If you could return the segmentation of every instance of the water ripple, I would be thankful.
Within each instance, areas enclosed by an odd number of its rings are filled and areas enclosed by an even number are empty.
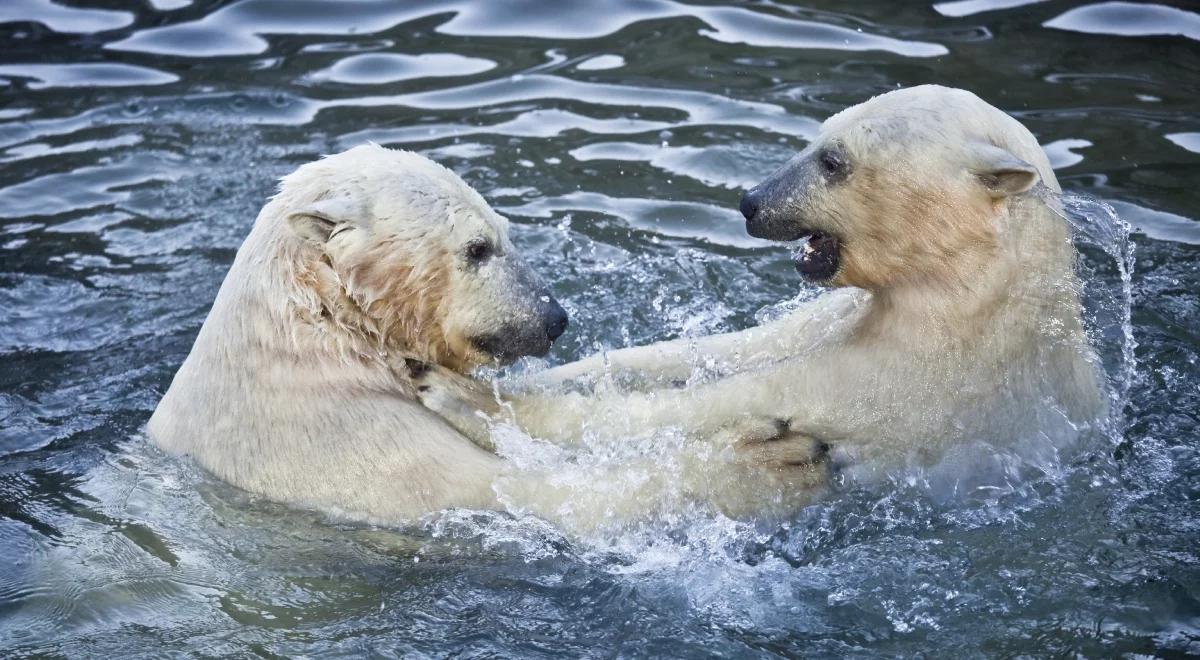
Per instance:
[[[1157,240],[1172,241],[1194,245],[1200,245],[1200,221],[1172,213],[1151,209],[1128,201],[1108,200],[1109,204],[1121,214],[1137,231]]]
[[[934,3],[933,8],[942,15],[954,17],[962,17],[987,12],[996,11],[1045,2],[1047,0],[957,0],[949,2]]]
[[[32,21],[42,23],[56,32],[65,33],[93,33],[122,28],[131,24],[134,17],[131,12],[68,7],[55,3],[50,0],[7,0],[0,4],[0,22],[23,21]]]
[[[326,81],[350,84],[378,84],[419,78],[465,76],[487,71],[497,66],[493,61],[452,54],[432,54],[408,55],[389,53],[371,53],[351,56],[338,61],[332,67],[309,74],[305,79],[313,81]]]
[[[579,161],[608,160],[644,162],[672,174],[691,177],[707,185],[733,189],[745,189],[753,186],[767,173],[786,162],[796,152],[782,145],[775,149],[747,148],[737,143],[712,147],[674,146],[629,142],[604,142],[589,144],[571,151],[570,155]]]
[[[1164,135],[1168,140],[1182,148],[1194,153],[1200,153],[1200,132],[1193,132],[1189,133],[1176,133]]]
[[[1123,36],[1151,36],[1156,35],[1181,36],[1200,41],[1200,14],[1162,5],[1124,2],[1103,2],[1072,9],[1045,23],[1046,27],[1077,32]]]
[[[949,52],[942,44],[902,40],[824,23],[781,17],[741,8],[692,6],[665,0],[642,0],[624,3],[618,12],[584,0],[556,3],[552,9],[534,0],[507,3],[499,12],[493,4],[460,0],[411,2],[401,5],[383,0],[356,2],[352,7],[328,0],[290,5],[282,12],[278,0],[244,0],[191,22],[146,29],[105,47],[110,49],[196,57],[263,53],[269,44],[261,35],[280,34],[369,34],[427,16],[451,12],[454,16],[436,29],[444,34],[462,36],[515,36],[550,39],[586,39],[604,36],[641,21],[693,15],[713,29],[700,31],[701,35],[726,43],[742,43],[759,47],[820,48],[855,51],[880,50],[910,57],[936,57]]]
[[[25,84],[31,89],[42,89],[52,87],[109,87],[146,86],[167,84],[179,81],[179,76],[144,67],[111,63],[83,63],[79,64],[25,64],[0,66],[0,77],[31,80]]]
[[[1062,139],[1042,146],[1052,166],[1055,170],[1071,167],[1084,161],[1084,156],[1076,153],[1072,150],[1086,148],[1094,145],[1090,141],[1081,139]]]
[[[619,68],[625,65],[625,59],[619,55],[607,54],[594,56],[576,65],[576,69],[582,71],[606,70]]]
[[[662,235],[686,238],[697,238],[708,242],[736,247],[764,247],[772,244],[745,235],[742,218],[729,209],[693,202],[669,201],[633,198],[622,198],[581,191],[555,197],[543,197],[519,206],[498,206],[499,211],[520,216],[548,218],[565,211],[583,211],[599,213],[618,218],[632,227]]]
[[[549,109],[538,109],[522,112],[511,119],[492,124],[477,125],[456,123],[423,124],[393,128],[374,128],[357,131],[343,135],[335,142],[340,150],[369,141],[387,145],[440,140],[451,137],[461,138],[473,135],[490,135],[544,138],[554,137],[572,129],[600,135],[634,134],[667,129],[676,124],[621,117],[598,119],[563,110]]]
[[[544,74],[534,74],[409,94],[353,97],[322,100],[286,94],[206,94],[145,99],[132,113],[128,105],[103,106],[69,117],[0,123],[0,148],[116,122],[138,123],[168,119],[179,121],[189,118],[201,123],[246,122],[282,125],[300,125],[312,122],[320,111],[337,108],[377,108],[389,106],[448,111],[527,103],[533,100],[558,100],[602,106],[665,112],[662,120],[634,119],[592,119],[562,110],[532,110],[527,116],[490,128],[455,125],[417,125],[396,130],[392,139],[418,138],[423,131],[428,139],[454,134],[496,130],[499,134],[550,136],[574,127],[605,133],[621,133],[699,125],[727,125],[744,126],[802,138],[814,136],[820,122],[792,114],[779,105],[734,99],[706,92],[585,82]],[[235,108],[238,114],[230,115],[226,110]],[[682,119],[666,119],[673,114]]]
[[[676,0],[563,1],[0,0],[0,264],[0,558],[0,657],[139,657],[147,655],[442,656],[458,651],[503,657],[619,656],[844,657],[939,655],[1192,657],[1200,652],[1196,497],[1200,482],[1200,394],[1198,153],[1193,9],[1187,3],[1041,2],[1026,0],[825,3],[833,12],[776,1],[687,5]],[[537,368],[610,348],[746,328],[820,292],[798,280],[783,248],[751,240],[736,209],[739,189],[756,182],[813,138],[820,118],[894,87],[926,82],[965,87],[1020,118],[1042,142],[1065,188],[1109,200],[1115,210],[1076,221],[1089,329],[1122,380],[1130,330],[1139,344],[1122,437],[1082,454],[1017,456],[974,445],[937,470],[904,472],[876,490],[840,485],[832,496],[784,523],[741,524],[673,501],[658,502],[672,517],[593,538],[568,539],[541,521],[501,513],[447,512],[402,530],[363,527],[267,502],[214,481],[188,461],[159,454],[140,432],[193,341],[237,248],[281,175],[319,156],[370,140],[419,150],[450,166],[512,219],[512,238],[571,314],[572,326],[546,359],[527,359],[517,369]],[[599,446],[545,463],[584,497],[603,498],[629,484],[596,471],[626,456],[650,459],[675,439],[664,433],[655,443]],[[1126,282],[1095,237],[1124,237],[1120,218],[1137,228],[1137,273]],[[505,440],[515,462],[539,459],[518,440]],[[1132,287],[1132,328],[1125,323],[1126,287]]]
[[[662,109],[683,112],[687,119],[672,125],[741,125],[794,136],[812,137],[821,123],[810,118],[794,116],[779,105],[733,99],[715,94],[688,90],[656,88],[652,89],[627,85],[584,82],[545,74],[515,75],[509,79],[491,80],[464,86],[405,95],[362,97],[314,102],[318,108],[349,107],[373,107],[394,105],[433,110],[456,110],[528,102],[534,99],[554,99],[625,108]]]
[[[44,157],[80,153],[93,153],[107,151],[129,147],[142,143],[144,138],[135,134],[127,134],[111,138],[92,140],[84,140],[56,146],[46,143],[29,143],[7,149],[0,158],[0,162],[9,162]]]
[[[35,178],[0,189],[0,218],[54,215],[71,211],[91,209],[98,206],[117,204],[132,197],[131,187],[142,184],[176,180],[182,175],[183,169],[179,163],[172,163],[152,154],[140,154],[117,163],[77,168],[70,172],[53,174]]]

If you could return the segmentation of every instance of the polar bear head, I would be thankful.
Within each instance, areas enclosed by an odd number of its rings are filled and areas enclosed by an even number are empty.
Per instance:
[[[518,253],[508,235],[508,223],[454,172],[420,155],[369,144],[303,166],[284,179],[273,204],[289,230],[281,233],[298,254],[295,279],[313,296],[313,322],[329,329],[368,337],[382,347],[462,371],[484,363],[507,363],[523,355],[544,355],[568,325],[566,313]]]
[[[741,207],[750,235],[775,240],[810,239],[796,257],[797,269],[808,279],[833,285],[879,290],[904,284],[967,280],[974,265],[994,262],[1012,203],[1040,183],[1057,192],[1058,184],[1038,141],[1020,123],[967,91],[928,85],[889,92],[838,113],[824,122],[816,138],[806,149],[743,196]]]

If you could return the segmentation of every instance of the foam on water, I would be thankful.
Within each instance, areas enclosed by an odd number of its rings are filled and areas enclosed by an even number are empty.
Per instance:
[[[878,624],[895,633],[941,630],[947,624],[938,602],[975,600],[982,605],[986,595],[966,593],[945,570],[944,540],[927,537],[932,529],[939,535],[969,534],[998,523],[1013,524],[1054,511],[1071,481],[1113,482],[1117,466],[1108,455],[1122,439],[1129,389],[1137,372],[1131,319],[1133,248],[1127,224],[1105,202],[1069,194],[1061,200],[1080,250],[1088,333],[1104,357],[1116,415],[1100,434],[1081,445],[1060,449],[1055,439],[1034,437],[1018,443],[977,441],[952,450],[937,466],[896,470],[884,485],[845,484],[794,520],[779,526],[737,522],[704,505],[687,500],[680,485],[657,488],[648,519],[582,526],[570,552],[635,585],[681,597],[721,625],[740,628],[792,630],[800,613],[803,629],[829,630],[843,608],[856,608],[895,573],[922,580],[913,593],[869,607]],[[572,492],[564,516],[595,517],[598,503],[612,505],[644,487],[649,478],[681,473],[677,463],[687,441],[667,429],[645,437],[614,440],[593,436],[581,449],[568,449],[529,437],[509,425],[493,430],[498,452],[523,472],[553,475],[552,484]],[[522,535],[509,517],[451,515],[431,523],[436,527],[449,520],[461,534],[465,524],[488,545],[503,537],[531,561],[545,556],[548,543],[566,543],[521,509],[518,496],[511,510],[529,525]],[[799,606],[807,589],[830,592],[825,607]],[[846,535],[859,536],[859,543],[846,545]],[[702,301],[691,312],[701,314]],[[651,473],[635,466],[650,465]]]

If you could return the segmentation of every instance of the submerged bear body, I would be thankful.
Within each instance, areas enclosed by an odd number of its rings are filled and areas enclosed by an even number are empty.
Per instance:
[[[740,418],[748,429],[772,429],[746,438],[766,445],[809,437],[854,473],[883,475],[896,466],[934,463],[954,447],[973,442],[1018,443],[1034,437],[1065,444],[1107,417],[1101,368],[1084,332],[1074,249],[1058,204],[1059,186],[1042,148],[1022,124],[968,92],[926,85],[881,95],[829,118],[808,148],[744,196],[741,206],[750,235],[781,241],[807,239],[795,258],[800,275],[834,289],[776,322],[740,332],[615,351],[550,370],[535,378],[533,392],[513,396],[510,416],[534,436],[564,439],[590,434],[633,435],[651,428],[676,428],[702,438]],[[607,385],[593,394],[553,394],[565,380],[603,381],[615,373],[625,392]],[[702,379],[683,389],[673,385],[693,377],[693,364],[715,364]]]
[[[189,456],[220,479],[276,500],[323,509],[351,517],[387,521],[410,520],[430,511],[451,507],[498,508],[491,485],[503,462],[467,439],[417,402],[408,367],[413,360],[462,369],[504,357],[544,352],[566,325],[566,315],[517,255],[507,236],[507,223],[452,172],[420,156],[367,145],[304,166],[283,180],[279,194],[266,205],[239,251],[191,351],[147,425],[150,437],[165,450]]]
[[[446,507],[495,508],[534,513],[580,530],[663,513],[664,492],[676,506],[700,500],[739,518],[790,514],[822,492],[834,462],[861,476],[885,475],[897,466],[935,463],[959,445],[1043,439],[1057,447],[1107,418],[1101,368],[1084,332],[1074,249],[1058,206],[1059,185],[1037,141],[1021,124],[967,92],[928,86],[887,93],[829,118],[810,147],[746,195],[741,207],[750,234],[775,240],[808,239],[795,261],[801,276],[835,288],[779,320],[740,332],[615,351],[543,372],[522,391],[498,398],[491,384],[468,378],[475,365],[545,352],[566,319],[514,252],[502,219],[453,174],[419,157],[366,146],[300,169],[266,208],[240,252],[193,349],[148,426],[152,438],[170,451],[188,454],[223,480],[272,498],[374,520],[400,523]],[[512,422],[534,437],[568,445],[596,435],[648,443],[667,427],[690,439],[660,470],[655,451],[595,475],[607,488],[565,482],[549,469],[521,470],[491,452],[494,421]],[[623,385],[565,390],[567,380],[604,381],[615,372]],[[713,365],[697,379],[693,366],[700,361]],[[406,170],[403,179],[387,176],[388,165]]]
[[[507,234],[507,222],[454,173],[420,156],[367,145],[306,165],[284,179],[279,194],[264,207],[233,263],[193,347],[147,425],[150,438],[163,449],[190,457],[221,480],[268,498],[353,519],[392,524],[414,521],[429,513],[451,508],[528,511],[581,531],[611,520],[643,519],[661,510],[655,495],[681,478],[703,484],[714,474],[755,468],[737,460],[698,465],[688,476],[670,474],[622,497],[562,489],[552,472],[521,470],[494,454],[489,438],[465,434],[421,403],[416,378],[436,369],[453,375],[455,386],[478,386],[466,374],[480,364],[504,364],[524,355],[543,355],[567,326],[566,314],[517,254]],[[623,474],[656,470],[644,463],[616,465],[606,477],[619,482]]]

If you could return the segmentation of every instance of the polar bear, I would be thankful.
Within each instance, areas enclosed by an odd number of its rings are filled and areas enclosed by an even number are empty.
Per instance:
[[[508,237],[507,222],[453,172],[417,154],[366,144],[303,166],[282,180],[279,192],[263,209],[235,259],[190,352],[147,425],[149,438],[169,452],[188,455],[217,478],[270,499],[382,524],[413,522],[428,513],[450,508],[491,509],[533,513],[584,530],[605,519],[638,519],[655,514],[658,489],[671,487],[676,480],[643,479],[621,499],[598,493],[582,494],[557,484],[553,473],[517,469],[492,451],[489,437],[473,442],[419,402],[415,379],[432,366],[455,374],[461,383],[475,384],[464,375],[480,364],[506,364],[523,355],[543,355],[568,324],[563,309],[518,254]],[[720,479],[735,483],[757,465],[780,460],[773,447],[716,452],[730,458],[688,468],[697,492],[731,492],[713,485]],[[654,473],[654,465],[614,465],[616,471]],[[792,478],[774,468],[767,479]],[[714,476],[709,465],[729,468]]]
[[[149,421],[148,434],[162,449],[190,456],[218,478],[269,498],[378,521],[410,520],[430,511],[451,507],[497,508],[492,482],[503,469],[502,460],[469,441],[416,401],[409,365],[428,362],[461,372],[483,363],[508,362],[522,355],[543,355],[568,324],[566,313],[517,253],[507,234],[507,222],[452,171],[416,154],[366,144],[303,166],[282,180],[278,194],[263,208],[227,275],[191,351]]]
[[[529,392],[514,394],[499,408],[485,391],[460,400],[447,394],[456,376],[435,369],[423,376],[423,398],[468,434],[487,432],[461,411],[478,408],[518,424],[534,436],[567,442],[586,433],[633,436],[653,428],[672,427],[700,437],[736,427],[744,442],[793,444],[796,461],[819,461],[822,447],[857,476],[883,475],[895,465],[933,462],[958,443],[1039,437],[1068,439],[1105,418],[1108,406],[1099,364],[1083,329],[1074,249],[1058,203],[1060,188],[1039,142],[1020,123],[967,91],[923,85],[887,93],[831,116],[805,150],[745,195],[740,205],[750,235],[778,241],[806,240],[794,259],[802,277],[834,288],[778,321],[740,332],[613,351],[541,373]],[[607,384],[595,392],[561,391],[569,380]]]

